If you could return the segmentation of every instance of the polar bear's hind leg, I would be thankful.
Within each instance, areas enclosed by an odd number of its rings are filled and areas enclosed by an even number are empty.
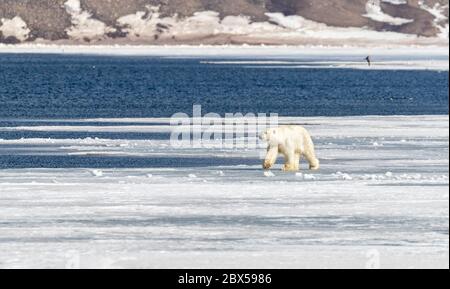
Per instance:
[[[311,137],[307,131],[304,140],[305,145],[304,148],[303,154],[307,161],[309,162],[309,166],[310,170],[319,170],[320,168],[320,163],[316,156],[315,151],[315,146]]]
[[[300,169],[301,153],[296,153],[295,156],[295,162],[294,160],[295,170],[297,171],[301,170]]]
[[[304,155],[308,162],[309,162],[310,170],[319,170],[320,168],[320,163],[316,156],[314,152],[308,152],[304,154]]]

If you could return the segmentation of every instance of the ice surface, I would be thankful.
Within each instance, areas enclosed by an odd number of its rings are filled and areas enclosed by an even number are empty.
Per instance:
[[[370,267],[393,268],[432,268],[449,266],[449,197],[448,116],[409,116],[373,117],[312,118],[280,118],[281,122],[303,124],[313,136],[323,168],[317,172],[306,171],[307,164],[302,163],[303,171],[296,174],[281,172],[282,159],[272,171],[263,173],[258,149],[224,149],[216,146],[209,149],[171,148],[167,139],[134,140],[130,139],[32,139],[0,140],[0,160],[8,160],[9,168],[0,169],[0,267],[100,268],[232,268],[236,267],[255,268],[363,268]],[[169,131],[168,119],[132,119],[133,123],[143,123],[142,130]],[[61,126],[44,125],[35,128],[43,131],[84,129],[71,119],[71,125]],[[116,122],[120,130],[129,130],[129,126],[121,126],[125,119],[96,119],[95,123]],[[59,168],[48,168],[42,158],[56,158]],[[108,161],[124,156],[124,162],[112,165]],[[0,129],[34,129],[30,126]],[[99,126],[95,129],[108,131],[112,128]],[[87,162],[86,155],[94,158],[97,162]],[[74,158],[78,163],[66,162],[66,158]],[[25,161],[33,157],[33,163]]]
[[[205,64],[228,65],[245,65],[246,67],[257,68],[299,69],[304,68],[319,68],[352,69],[377,70],[432,70],[445,71],[449,69],[449,62],[442,60],[409,60],[407,61],[373,61],[370,66],[363,62],[335,61],[296,62],[294,61],[206,61]]]

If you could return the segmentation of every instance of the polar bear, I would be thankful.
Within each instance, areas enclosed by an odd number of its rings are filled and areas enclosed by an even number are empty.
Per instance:
[[[270,169],[275,163],[279,153],[285,156],[285,164],[283,168],[284,171],[298,171],[300,168],[300,160],[303,155],[309,163],[311,170],[318,170],[320,166],[319,161],[316,157],[315,152],[314,144],[308,131],[304,128],[300,126],[283,126],[281,127],[268,129],[260,135],[260,139],[268,143],[267,155],[264,161],[263,168],[266,170]]]

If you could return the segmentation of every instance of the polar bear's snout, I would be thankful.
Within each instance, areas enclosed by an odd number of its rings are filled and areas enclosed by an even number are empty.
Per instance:
[[[264,131],[259,135],[259,139],[263,141],[269,142],[273,136],[270,135],[275,135],[275,129],[268,129]]]

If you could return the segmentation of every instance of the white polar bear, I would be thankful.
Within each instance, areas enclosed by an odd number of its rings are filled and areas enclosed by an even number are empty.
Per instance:
[[[283,126],[281,127],[268,129],[260,135],[260,139],[267,142],[268,144],[267,154],[264,162],[263,167],[266,170],[270,169],[276,162],[278,154],[284,155],[285,160],[284,171],[298,171],[300,167],[300,160],[303,155],[309,163],[311,170],[318,170],[320,166],[319,161],[316,157],[315,152],[314,144],[308,131],[304,128],[300,126]]]

